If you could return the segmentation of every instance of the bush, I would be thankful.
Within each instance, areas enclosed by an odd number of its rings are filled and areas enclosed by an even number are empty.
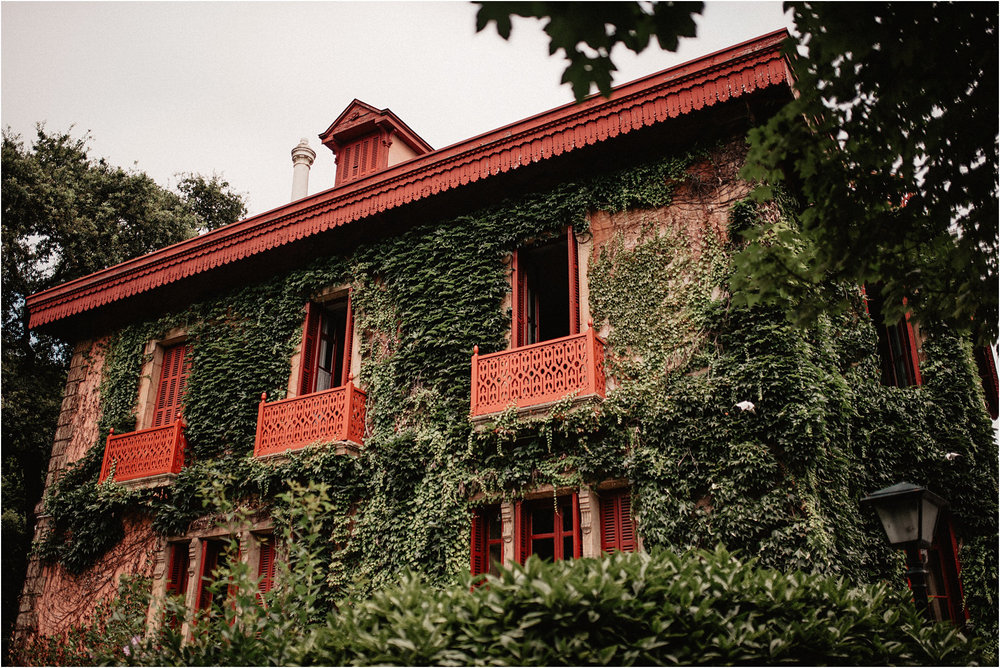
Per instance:
[[[759,567],[754,560],[744,562],[722,548],[706,551],[615,554],[601,558],[549,564],[533,558],[470,590],[468,584],[442,590],[431,588],[412,575],[356,605],[346,605],[324,619],[314,619],[316,574],[305,546],[310,537],[293,545],[285,582],[265,610],[254,603],[255,582],[237,565],[217,585],[236,588],[235,599],[196,626],[193,642],[182,644],[177,633],[167,628],[128,659],[148,665],[656,665],[668,664],[953,665],[973,663],[977,646],[946,625],[921,625],[910,603],[880,586],[856,588],[842,580],[800,573],[785,574]]]

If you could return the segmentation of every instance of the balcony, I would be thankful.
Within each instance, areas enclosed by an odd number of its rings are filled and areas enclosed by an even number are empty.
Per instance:
[[[472,383],[471,416],[474,423],[484,422],[486,417],[503,411],[513,406],[522,414],[542,412],[555,403],[573,394],[580,400],[604,399],[605,393],[604,358],[604,340],[597,336],[590,324],[583,333],[486,355],[479,355],[476,346],[472,359]]]
[[[288,399],[267,403],[264,393],[259,406],[254,456],[259,458],[279,455],[317,442],[334,443],[339,454],[356,454],[362,444],[365,425],[365,392],[356,388],[350,379],[347,385]]]
[[[183,467],[186,444],[183,421],[179,418],[174,424],[115,435],[113,429],[107,439],[100,479],[102,483],[113,471],[114,481],[133,487],[153,487],[169,483]]]

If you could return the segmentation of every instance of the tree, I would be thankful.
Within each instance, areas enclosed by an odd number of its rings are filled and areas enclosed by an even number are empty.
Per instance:
[[[211,229],[232,221],[245,212],[241,196],[229,192],[226,181],[190,175],[179,184],[180,194],[162,188],[144,173],[124,170],[88,155],[89,136],[74,139],[69,133],[50,133],[40,126],[30,149],[25,147],[19,136],[5,129],[2,140],[2,256],[0,272],[2,283],[2,407],[3,571],[6,576],[2,603],[5,643],[17,614],[17,603],[32,538],[33,509],[43,493],[45,469],[60,408],[69,352],[63,343],[47,335],[29,331],[25,296],[190,237],[200,229]]]
[[[177,183],[177,188],[193,212],[201,221],[199,232],[211,231],[244,218],[248,212],[243,195],[231,192],[229,182],[214,174],[210,179],[198,174],[181,174],[181,180]]]
[[[837,305],[817,298],[821,285],[830,280],[880,287],[890,319],[908,310],[923,322],[938,321],[973,334],[980,344],[997,338],[998,292],[997,10],[993,4],[897,3],[824,3],[788,2],[799,37],[787,45],[799,95],[763,126],[753,131],[744,176],[761,184],[756,196],[765,200],[782,191],[796,216],[795,227],[768,230],[772,243],[754,246],[737,258],[735,283],[745,303],[785,304],[793,317],[802,321]],[[564,75],[579,100],[596,84],[603,94],[610,92],[611,50],[618,42],[638,53],[655,33],[662,48],[673,50],[677,37],[693,34],[691,17],[701,11],[700,3],[481,3],[477,21],[479,31],[494,21],[501,36],[509,36],[511,15],[544,18],[553,54],[562,47],[569,62]],[[577,44],[587,44],[596,55],[582,53]]]

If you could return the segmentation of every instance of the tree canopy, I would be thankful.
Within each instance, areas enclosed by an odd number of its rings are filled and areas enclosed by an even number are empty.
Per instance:
[[[888,318],[899,317],[907,310],[923,321],[939,321],[973,334],[980,344],[996,339],[998,314],[997,9],[990,3],[825,3],[787,2],[798,36],[787,43],[797,96],[763,126],[752,131],[744,176],[762,185],[756,195],[763,200],[783,193],[798,213],[796,227],[766,230],[771,243],[755,246],[737,258],[736,286],[747,302],[784,304],[794,319],[809,320],[817,311],[838,306],[820,295],[826,281],[847,281],[881,290]],[[606,95],[610,92],[611,51],[617,43],[639,53],[655,34],[662,49],[675,50],[678,37],[693,35],[693,16],[701,12],[701,3],[500,3],[480,3],[477,30],[494,21],[501,36],[509,36],[512,15],[543,18],[553,54],[563,48],[569,63],[563,76],[580,100],[595,86]]]
[[[2,256],[0,274],[2,281],[2,437],[4,448],[2,479],[4,503],[3,526],[5,583],[3,605],[4,641],[17,614],[17,601],[31,540],[32,510],[43,492],[44,476],[60,406],[69,352],[64,344],[48,336],[27,330],[26,296],[239,219],[246,211],[242,196],[231,191],[228,183],[216,176],[184,175],[175,193],[160,186],[143,172],[122,169],[88,155],[89,135],[76,138],[67,133],[51,132],[40,126],[30,147],[26,147],[20,136],[5,129],[2,139]]]

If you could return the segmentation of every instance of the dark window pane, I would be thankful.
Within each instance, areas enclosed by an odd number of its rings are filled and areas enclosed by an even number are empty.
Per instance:
[[[501,520],[499,511],[490,514],[489,518],[488,533],[487,540],[497,540],[501,538]]]
[[[502,563],[502,544],[494,544],[489,546],[489,567],[488,572],[493,575],[499,575],[499,568]]]
[[[536,555],[541,558],[549,561],[554,560],[554,538],[540,538],[532,540],[532,554]]]
[[[552,533],[554,530],[554,512],[550,505],[546,504],[532,510],[531,521],[531,533],[538,534]]]
[[[574,559],[573,537],[572,535],[568,535],[563,537],[563,559]]]

